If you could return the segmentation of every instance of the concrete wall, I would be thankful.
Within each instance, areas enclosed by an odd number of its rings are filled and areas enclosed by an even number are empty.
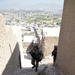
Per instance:
[[[57,58],[57,63],[60,68],[64,71],[70,74],[71,75],[75,75],[75,0],[63,0],[65,1],[64,6],[63,15],[62,19],[62,23],[60,32],[59,43],[58,51]]]
[[[19,58],[18,60],[19,56],[19,45],[16,40],[15,36],[13,34],[12,30],[10,26],[6,26],[4,23],[4,19],[2,15],[0,15],[0,75],[13,75],[14,72],[17,68],[19,64]]]

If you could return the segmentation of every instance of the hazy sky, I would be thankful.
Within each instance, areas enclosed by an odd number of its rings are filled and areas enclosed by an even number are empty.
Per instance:
[[[31,4],[44,3],[52,3],[63,4],[64,0],[0,0],[0,5],[4,4],[15,3],[20,3]]]
[[[14,9],[15,6],[22,7],[24,4],[24,7],[26,7],[28,6],[25,4],[32,4],[30,5],[41,3],[54,3],[58,4],[63,5],[64,1],[65,0],[0,0],[0,9],[4,8],[2,9],[9,8],[9,10],[12,6]],[[26,5],[26,6],[25,6],[25,5]]]

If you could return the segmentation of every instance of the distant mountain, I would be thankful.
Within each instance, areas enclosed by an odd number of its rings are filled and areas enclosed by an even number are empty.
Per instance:
[[[7,4],[2,7],[1,5],[0,8],[1,10],[2,8],[5,9],[20,9],[33,10],[41,10],[54,11],[62,10],[63,9],[63,5],[61,5],[53,3],[41,3],[32,5],[30,4],[23,4],[25,3],[22,4],[18,3],[20,4],[15,3],[17,4],[8,4],[7,6]]]
[[[63,9],[63,5],[56,4],[52,3],[41,3],[37,4],[32,7],[30,7],[34,10],[38,9],[39,10],[43,10],[54,11],[58,11]]]

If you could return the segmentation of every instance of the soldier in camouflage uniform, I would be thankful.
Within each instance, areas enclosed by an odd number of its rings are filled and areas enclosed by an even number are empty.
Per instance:
[[[43,58],[43,54],[39,47],[37,46],[39,45],[34,45],[32,50],[29,52],[32,57],[31,64],[33,65],[32,69],[33,68],[35,67],[35,71],[37,71],[39,64],[39,63],[42,59]]]

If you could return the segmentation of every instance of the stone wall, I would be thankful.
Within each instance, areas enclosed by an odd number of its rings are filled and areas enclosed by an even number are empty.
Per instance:
[[[19,59],[18,61],[19,53],[19,45],[16,40],[15,36],[13,35],[12,30],[10,26],[6,26],[4,23],[4,19],[2,15],[0,13],[0,75],[13,75],[13,73],[17,68],[19,64]]]
[[[54,45],[58,45],[58,41],[59,37],[45,37],[43,41],[41,43],[40,47],[41,47],[44,54],[44,56],[49,56],[47,55],[51,54],[52,50],[53,52],[54,46]],[[24,53],[25,53],[30,51],[32,47],[32,43],[23,43]]]
[[[54,46],[54,45],[58,45],[58,39],[60,38],[56,37],[45,37],[43,45],[43,48],[44,56],[46,56],[50,54],[51,54],[52,50],[53,52]]]
[[[61,27],[60,32],[59,42],[58,47],[57,61],[57,65],[61,68],[60,69],[70,74],[71,75],[75,75],[75,0],[63,0],[65,1],[64,6],[63,14]]]

